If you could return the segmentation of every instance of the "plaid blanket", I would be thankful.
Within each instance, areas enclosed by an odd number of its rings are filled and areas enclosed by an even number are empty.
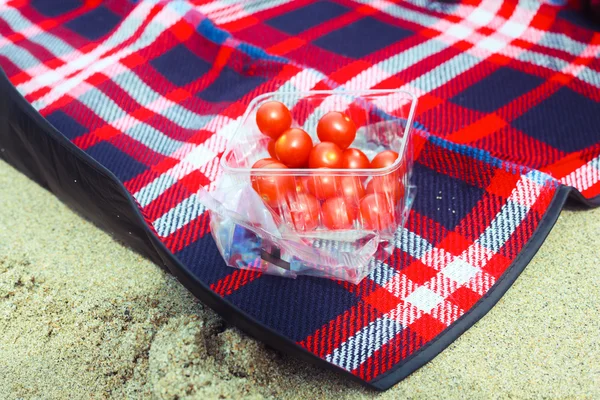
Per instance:
[[[590,205],[600,205],[600,36],[594,23],[561,2],[470,0],[455,2],[415,0],[405,2],[354,0],[293,1],[271,0],[235,1],[12,0],[0,2],[0,66],[19,93],[55,128],[80,150],[82,172],[89,157],[102,164],[131,195],[153,235],[150,239],[137,231],[129,232],[129,242],[158,240],[167,250],[155,259],[173,258],[179,270],[191,277],[187,287],[234,322],[247,321],[242,327],[275,347],[332,368],[380,390],[388,388],[434,357],[484,315],[511,285],[544,240],[569,193]],[[419,190],[406,228],[402,231],[391,255],[383,252],[371,261],[379,267],[358,285],[310,277],[291,280],[225,267],[208,232],[207,215],[196,194],[219,176],[218,162],[242,112],[253,97],[266,91],[404,88],[418,94],[415,182]],[[1,157],[24,169],[35,160],[18,160],[11,152],[13,137],[0,134]],[[116,190],[80,204],[82,210],[93,210],[94,204],[116,202]],[[40,143],[46,143],[44,121],[31,116]],[[90,192],[102,192],[86,181],[77,183]],[[112,215],[115,227],[121,215]]]

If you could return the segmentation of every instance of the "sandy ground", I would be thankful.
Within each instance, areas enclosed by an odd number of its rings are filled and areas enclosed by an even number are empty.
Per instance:
[[[389,391],[379,395],[347,380],[275,352],[225,324],[218,316],[193,298],[182,286],[161,270],[68,209],[53,196],[0,161],[0,398],[156,398],[160,399],[285,398],[375,398],[384,399],[411,398],[600,398],[600,211],[565,211],[541,250],[507,294],[492,311],[437,358]]]

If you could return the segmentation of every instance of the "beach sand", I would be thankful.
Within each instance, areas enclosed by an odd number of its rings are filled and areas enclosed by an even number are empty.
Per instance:
[[[50,193],[0,161],[0,398],[146,398],[169,399],[276,398],[280,399],[357,398],[395,399],[400,398],[600,398],[600,209],[588,211],[564,211],[550,235],[530,265],[492,311],[431,362],[387,392],[379,394],[332,373],[314,367],[274,351],[224,323],[216,314],[199,302],[172,277],[67,208]]]

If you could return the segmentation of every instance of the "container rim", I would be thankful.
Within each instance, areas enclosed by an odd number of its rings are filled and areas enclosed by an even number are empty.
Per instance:
[[[388,174],[397,168],[404,159],[409,135],[412,128],[418,98],[416,94],[402,89],[370,89],[368,90],[343,90],[343,91],[331,90],[295,91],[291,90],[285,91],[267,92],[257,96],[250,101],[235,130],[229,141],[228,145],[223,155],[220,160],[220,166],[225,172],[234,173],[251,173],[258,176],[287,175],[302,176],[317,175],[357,175],[380,176]],[[346,95],[358,97],[374,94],[383,94],[388,93],[392,94],[397,93],[404,94],[411,98],[411,105],[404,130],[402,144],[398,152],[399,156],[393,164],[384,168],[370,169],[315,168],[299,168],[273,169],[263,170],[259,169],[230,167],[226,163],[227,156],[232,150],[229,143],[235,140],[238,135],[243,122],[247,120],[251,112],[257,104],[267,98],[279,95],[295,95],[299,96],[320,95]]]

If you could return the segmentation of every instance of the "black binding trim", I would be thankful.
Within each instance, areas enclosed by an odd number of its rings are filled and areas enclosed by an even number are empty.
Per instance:
[[[33,180],[50,191],[76,211],[170,272],[201,301],[216,311],[227,321],[252,336],[278,350],[327,369],[340,373],[353,380],[376,390],[386,390],[431,360],[490,310],[518,277],[542,244],[555,222],[569,194],[588,206],[600,205],[600,196],[590,200],[585,198],[573,188],[562,186],[556,193],[547,211],[534,234],[507,271],[494,286],[473,308],[433,341],[406,360],[372,381],[367,382],[340,368],[327,362],[257,321],[240,309],[215,293],[205,284],[194,276],[164,245],[146,223],[135,200],[113,173],[71,142],[36,111],[20,94],[2,71],[0,77],[0,157]]]

